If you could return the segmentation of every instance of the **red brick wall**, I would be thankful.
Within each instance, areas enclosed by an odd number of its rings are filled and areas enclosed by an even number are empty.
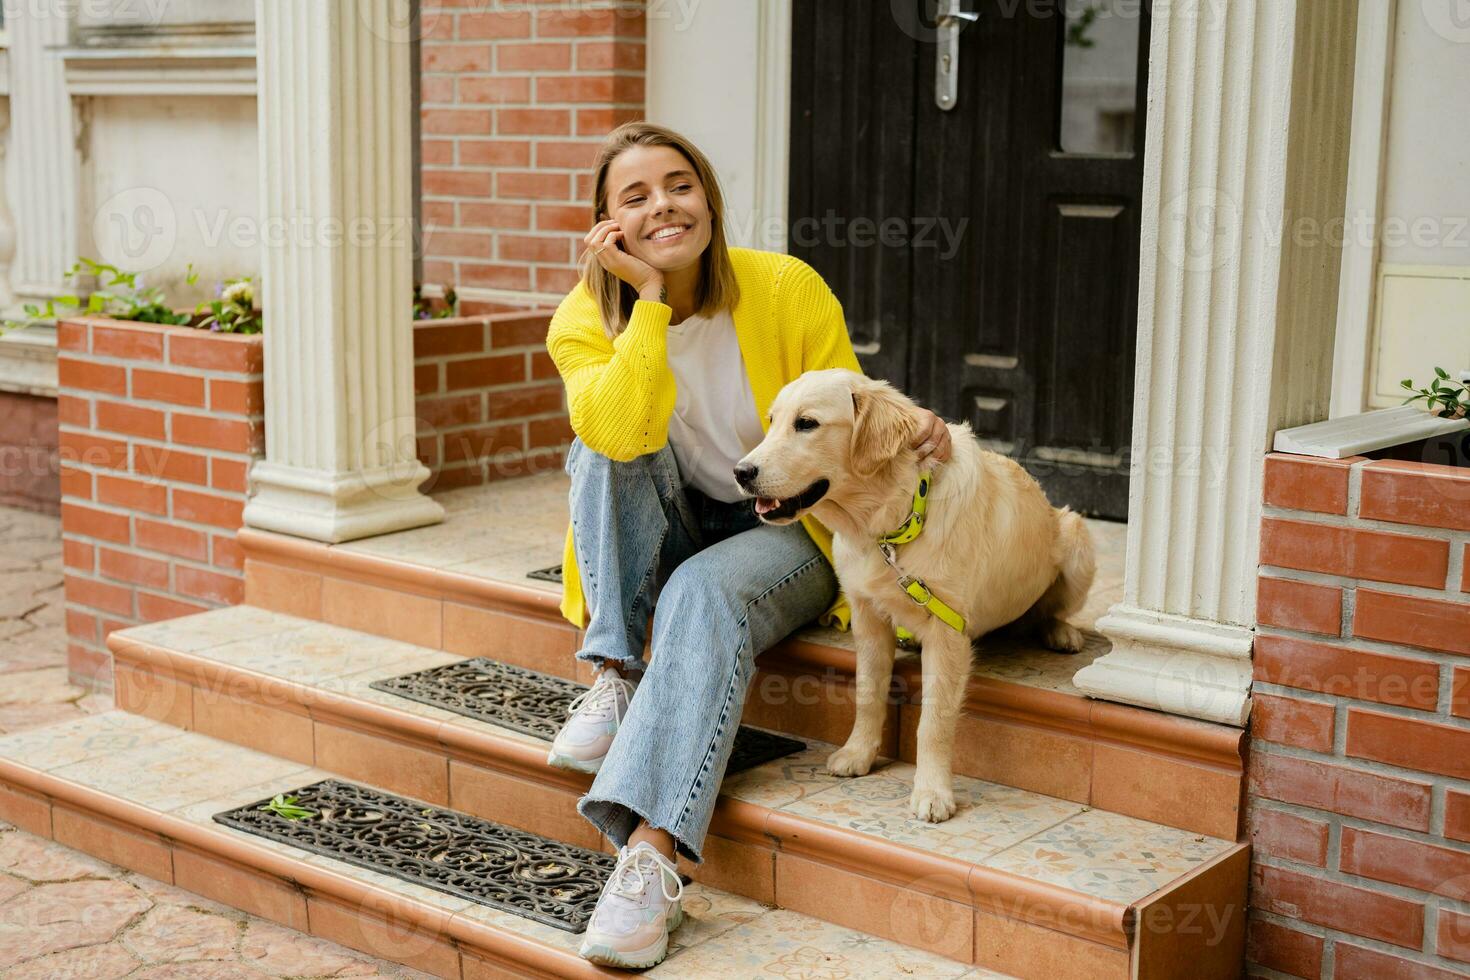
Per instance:
[[[0,391],[0,505],[11,506],[53,514],[59,512],[60,498],[59,481],[57,403],[55,398]]]
[[[245,500],[247,467],[264,445],[261,338],[215,334],[187,329],[94,319],[62,322],[58,332],[62,510],[70,670],[76,682],[98,687],[110,686],[110,661],[103,642],[107,632],[122,626],[158,620],[242,601],[243,563],[234,539]]]
[[[61,501],[71,670],[76,681],[103,688],[111,683],[104,638],[110,630],[242,601],[243,572],[234,539],[245,500],[247,466],[264,448],[261,339],[98,319],[65,322],[59,329]],[[416,407],[420,456],[434,473],[425,490],[445,490],[560,467],[572,437],[560,381],[544,347],[550,312],[465,302],[476,315],[414,323]]]
[[[415,328],[415,382],[420,458],[434,474],[426,489],[442,490],[559,468],[573,436],[564,403],[564,388],[544,346],[550,311],[516,312],[425,322]]]
[[[645,18],[643,0],[589,0],[572,4],[501,0],[423,0],[422,87],[422,161],[425,282],[562,295],[576,282],[574,263],[580,240],[590,226],[588,169],[599,140],[619,123],[644,115]]]
[[[1330,461],[1274,454],[1267,458],[1247,811],[1254,849],[1250,959],[1257,966],[1300,977],[1445,978],[1470,974],[1470,554],[1470,469],[1360,459]]]

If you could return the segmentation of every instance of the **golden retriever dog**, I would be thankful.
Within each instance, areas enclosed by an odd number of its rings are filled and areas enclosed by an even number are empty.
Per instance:
[[[1083,646],[1083,634],[1065,620],[1084,604],[1095,572],[1093,544],[1083,519],[1066,508],[1053,508],[1038,483],[1013,460],[981,448],[967,424],[949,424],[953,450],[948,462],[920,464],[911,445],[918,429],[914,403],[887,383],[839,368],[808,373],[787,385],[773,402],[767,436],[736,468],[737,482],[756,499],[756,511],[767,524],[788,524],[809,513],[834,532],[834,568],[851,606],[856,652],[857,713],[850,737],[826,762],[829,772],[844,777],[869,773],[880,745],[899,626],[914,634],[922,646],[922,704],[911,811],[921,820],[944,821],[955,813],[951,766],[954,735],[971,670],[972,639],[1007,625],[1034,631],[1041,644],[1060,652],[1076,652]],[[879,546],[879,539],[901,527],[910,516],[921,470],[932,473],[924,528],[917,538],[893,547],[895,564],[964,618],[964,632],[953,629],[907,592]]]

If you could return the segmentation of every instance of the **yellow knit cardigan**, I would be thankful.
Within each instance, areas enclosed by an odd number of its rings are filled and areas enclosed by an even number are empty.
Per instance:
[[[666,330],[673,312],[667,304],[636,301],[628,325],[614,341],[607,338],[595,300],[580,282],[558,307],[549,327],[547,346],[565,384],[572,427],[587,447],[614,460],[627,461],[662,448],[667,443],[669,422],[676,400],[675,379],[667,363]],[[806,263],[790,255],[735,247],[729,251],[741,294],[732,316],[761,426],[767,428],[769,407],[780,389],[806,371],[838,367],[859,371],[839,302],[819,274]],[[586,615],[570,526],[564,548],[562,614],[579,629],[585,625]],[[801,521],[830,563],[832,554],[831,533],[810,515]],[[845,600],[841,595],[823,619],[845,629],[849,618]]]

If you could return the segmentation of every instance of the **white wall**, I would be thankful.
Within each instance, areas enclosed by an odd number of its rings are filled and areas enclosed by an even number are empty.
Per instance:
[[[90,124],[83,187],[82,253],[129,269],[146,270],[147,281],[168,287],[169,301],[190,303],[213,293],[216,282],[235,275],[257,275],[259,259],[257,124],[255,98],[240,96],[162,96],[97,97],[89,101]],[[181,283],[190,262],[200,276],[192,289]]]
[[[1426,385],[1437,365],[1454,372],[1470,368],[1470,120],[1465,109],[1470,86],[1470,8],[1464,0],[1359,0],[1365,5],[1397,4],[1384,15],[1363,22],[1392,20],[1391,32],[1380,26],[1376,38],[1360,38],[1357,96],[1365,102],[1354,117],[1370,131],[1374,115],[1382,110],[1382,137],[1379,143],[1355,133],[1353,167],[1380,168],[1376,189],[1370,183],[1348,203],[1348,250],[1364,257],[1376,245],[1376,261],[1345,260],[1344,270],[1356,280],[1344,283],[1339,319],[1333,415],[1398,405],[1404,397],[1398,381],[1406,377]],[[1362,219],[1377,204],[1377,229]],[[1387,57],[1389,66],[1385,78],[1380,67]]]
[[[648,24],[647,119],[684,133],[710,158],[719,176],[727,207],[727,236],[731,244],[786,251],[787,124],[790,0],[701,0],[650,5]]]
[[[1470,228],[1432,227],[1447,219],[1470,220],[1470,45],[1470,6],[1463,0],[1400,0],[1397,22],[1389,108],[1383,202],[1385,219],[1398,219],[1411,228],[1420,222],[1420,231],[1398,236],[1386,225],[1382,259],[1387,264],[1470,266]],[[1454,30],[1455,15],[1464,26]]]

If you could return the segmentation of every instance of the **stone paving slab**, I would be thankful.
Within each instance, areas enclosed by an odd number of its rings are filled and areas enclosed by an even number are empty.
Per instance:
[[[298,932],[98,860],[0,821],[0,975],[7,980],[51,980],[58,977],[85,977],[91,980],[263,980],[267,978],[386,977],[425,978],[429,975]],[[60,527],[57,518],[0,507],[0,737],[71,722],[112,709],[112,696],[92,694],[66,682]]]

